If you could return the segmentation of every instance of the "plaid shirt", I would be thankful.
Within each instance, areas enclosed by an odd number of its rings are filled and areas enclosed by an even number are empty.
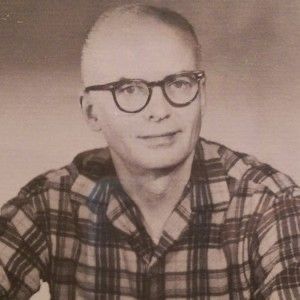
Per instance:
[[[154,244],[141,221],[139,209],[121,188],[107,149],[86,152],[76,157],[72,164],[59,170],[49,172],[35,179],[22,189],[17,197],[3,207],[0,222],[0,299],[27,299],[39,289],[41,279],[49,283],[51,299],[253,299],[300,299],[300,191],[290,178],[247,155],[231,151],[224,146],[201,139],[197,145],[190,178],[180,199],[167,221],[158,244]]]

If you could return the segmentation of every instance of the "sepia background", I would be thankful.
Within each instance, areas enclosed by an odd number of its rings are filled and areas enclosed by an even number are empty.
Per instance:
[[[299,122],[300,108],[300,62],[299,57],[300,1],[296,0],[226,0],[166,0],[162,1],[46,0],[41,1],[37,0],[0,0],[0,164],[1,168],[0,181],[0,206],[16,194],[21,187],[33,177],[47,170],[59,167],[69,163],[78,152],[103,145],[102,139],[89,131],[82,118],[78,98],[82,88],[79,73],[80,50],[88,30],[102,10],[111,5],[122,3],[143,2],[166,6],[176,10],[189,18],[196,29],[202,46],[203,58],[203,67],[207,75],[207,106],[203,124],[202,136],[222,143],[234,149],[252,154],[291,176],[300,183],[300,166],[299,157],[300,137]],[[49,299],[48,287],[44,285],[42,289],[33,299]]]

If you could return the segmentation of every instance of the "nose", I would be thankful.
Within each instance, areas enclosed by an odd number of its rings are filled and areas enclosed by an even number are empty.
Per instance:
[[[152,88],[152,93],[151,98],[149,103],[145,109],[145,117],[149,120],[155,122],[160,122],[165,119],[169,118],[171,114],[171,106],[166,100],[162,90],[161,87],[157,86]]]

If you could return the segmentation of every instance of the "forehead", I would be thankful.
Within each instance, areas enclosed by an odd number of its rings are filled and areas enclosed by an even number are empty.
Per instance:
[[[111,20],[98,24],[90,35],[84,51],[82,65],[83,78],[86,85],[103,83],[118,80],[122,77],[131,78],[142,78],[148,80],[156,80],[169,74],[189,70],[194,68],[196,63],[195,59],[194,50],[195,43],[190,35],[178,29],[149,18],[136,18],[131,19],[121,18],[117,20]]]

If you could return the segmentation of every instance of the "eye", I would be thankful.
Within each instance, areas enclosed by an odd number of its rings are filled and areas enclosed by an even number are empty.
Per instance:
[[[119,86],[118,93],[127,94],[133,94],[137,92],[138,87],[136,85],[132,84],[131,85],[130,84],[124,85],[120,87]]]
[[[191,87],[191,81],[189,79],[185,78],[180,78],[176,79],[174,81],[170,82],[169,86],[173,88],[179,89],[183,89]]]

